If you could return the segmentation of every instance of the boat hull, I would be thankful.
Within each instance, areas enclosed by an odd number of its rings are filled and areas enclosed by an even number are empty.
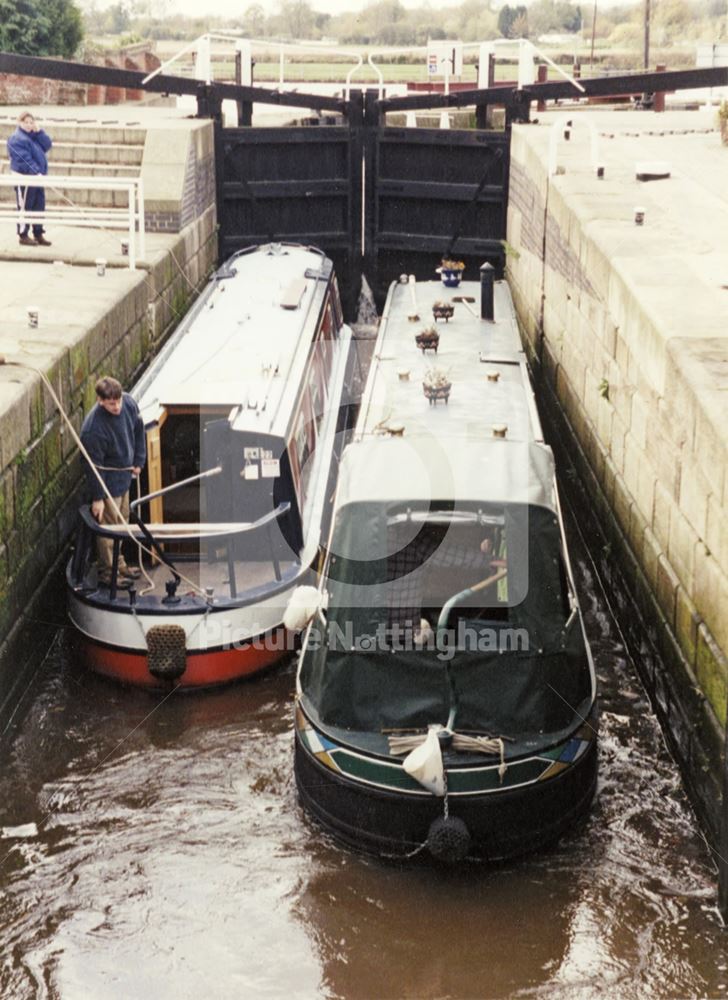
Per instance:
[[[302,804],[329,833],[349,846],[367,853],[400,860],[417,856],[432,860],[432,825],[442,818],[444,810],[443,799],[429,794],[408,794],[359,782],[334,771],[307,748],[296,732],[295,769],[298,793]],[[464,823],[469,835],[467,858],[496,862],[541,849],[554,842],[587,814],[596,789],[597,775],[597,740],[591,738],[579,758],[550,777],[519,786],[485,794],[451,795],[448,801],[449,816]],[[439,855],[438,860],[451,860]]]
[[[196,610],[191,613],[145,613],[134,616],[127,609],[103,608],[74,593],[69,593],[69,615],[77,630],[84,663],[93,671],[125,684],[151,689],[168,690],[171,683],[179,687],[197,689],[221,685],[254,675],[271,667],[295,648],[296,638],[280,624],[286,604],[298,578],[282,591],[265,601],[241,607],[217,610],[209,614]],[[149,658],[148,637],[161,626],[173,628],[186,637],[184,647],[179,651],[181,675],[173,677],[154,675],[154,657]]]
[[[85,664],[93,671],[120,683],[149,689],[168,690],[171,684],[177,687],[199,689],[222,685],[255,675],[273,666],[293,648],[293,637],[282,628],[266,637],[265,644],[254,642],[240,648],[198,651],[186,654],[186,670],[181,676],[173,681],[157,678],[150,673],[147,654],[143,652],[121,649],[94,641],[82,636],[79,640]]]

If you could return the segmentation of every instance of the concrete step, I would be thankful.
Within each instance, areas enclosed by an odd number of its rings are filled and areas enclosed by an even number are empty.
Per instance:
[[[91,177],[138,177],[140,173],[140,166],[135,166],[123,164],[93,163],[76,163],[53,160],[50,164],[50,170],[49,175],[80,177],[86,176]],[[0,174],[7,174],[11,173],[9,160],[0,158]]]
[[[120,164],[140,166],[142,162],[144,145],[98,143],[94,144],[82,143],[54,142],[50,155],[55,170],[58,161],[91,163],[96,164]]]
[[[80,190],[74,189],[65,191],[61,188],[56,189],[48,188],[46,192],[46,205],[75,205],[91,207],[126,207],[128,203],[128,194],[124,191],[102,190]],[[10,205],[15,206],[15,191],[11,188],[0,188],[0,205],[6,206]]]
[[[60,177],[138,177],[141,170],[140,166],[130,166],[125,163],[69,163],[62,160],[51,160],[49,174],[55,174]],[[0,159],[0,174],[10,174],[10,160]]]
[[[82,121],[70,122],[66,119],[57,121],[39,116],[36,121],[49,134],[54,143],[91,144],[127,145],[143,147],[146,136],[146,130],[143,126],[116,125],[99,121],[86,122]],[[17,122],[14,117],[0,115],[0,140],[4,146],[6,138],[16,129]]]

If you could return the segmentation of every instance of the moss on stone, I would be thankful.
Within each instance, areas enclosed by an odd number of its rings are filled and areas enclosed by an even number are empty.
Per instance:
[[[696,660],[696,674],[701,687],[704,692],[720,723],[724,727],[726,723],[726,716],[728,689],[728,662],[705,625],[701,624],[698,629],[698,638]]]

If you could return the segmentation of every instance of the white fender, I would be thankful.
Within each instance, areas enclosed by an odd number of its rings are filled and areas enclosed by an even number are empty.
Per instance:
[[[431,726],[425,740],[404,759],[403,764],[404,770],[430,792],[439,797],[445,797],[445,776],[438,732],[443,727],[439,726]]]
[[[295,588],[290,597],[283,618],[284,627],[291,631],[302,631],[316,615],[322,605],[321,593],[313,586],[304,585]]]

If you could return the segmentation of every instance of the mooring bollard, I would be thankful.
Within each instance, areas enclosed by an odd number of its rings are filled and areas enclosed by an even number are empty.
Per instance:
[[[494,321],[494,282],[495,272],[492,265],[487,262],[480,267],[481,291],[481,318],[485,320]]]
[[[98,276],[104,276],[106,269],[106,259],[102,258],[97,258],[95,262],[96,266],[96,272]]]
[[[634,221],[636,225],[641,226],[644,224],[645,214],[645,209],[640,206],[634,208]]]
[[[39,325],[39,311],[38,307],[34,306],[27,307],[28,326],[31,328],[37,328]]]

